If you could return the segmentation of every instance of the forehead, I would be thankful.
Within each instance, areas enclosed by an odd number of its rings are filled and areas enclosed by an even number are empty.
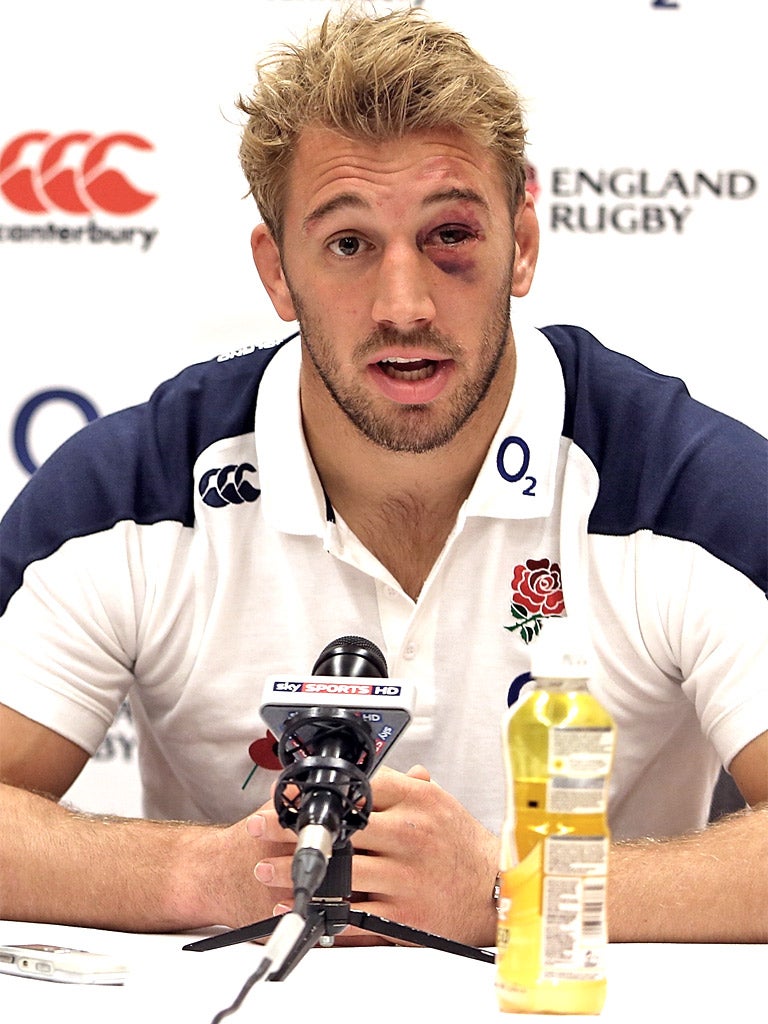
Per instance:
[[[465,134],[446,130],[412,133],[401,138],[376,141],[353,139],[323,127],[311,127],[302,133],[287,176],[285,220],[301,230],[311,223],[319,210],[324,215],[338,204],[376,207],[384,203],[404,209],[409,205],[420,205],[431,196],[462,192],[476,195],[481,204],[491,208],[506,201],[507,194],[502,174],[496,157]]]

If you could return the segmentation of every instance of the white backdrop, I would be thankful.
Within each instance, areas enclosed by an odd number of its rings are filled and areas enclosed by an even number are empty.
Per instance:
[[[289,333],[267,303],[250,260],[249,233],[258,216],[238,166],[239,121],[234,98],[251,86],[255,61],[268,46],[321,19],[334,0],[219,0],[209,5],[147,0],[108,9],[98,0],[41,0],[4,11],[0,93],[0,291],[5,372],[0,381],[0,512],[4,511],[36,465],[86,419],[144,399],[156,384],[188,363]],[[766,176],[764,35],[760,0],[424,0],[426,10],[465,32],[478,49],[510,74],[526,100],[535,191],[542,228],[542,253],[533,292],[515,311],[536,324],[567,322],[584,325],[609,346],[630,353],[660,371],[684,377],[694,395],[768,434],[761,306],[765,286]],[[70,795],[79,804],[98,811],[138,812],[132,729],[126,712]]]

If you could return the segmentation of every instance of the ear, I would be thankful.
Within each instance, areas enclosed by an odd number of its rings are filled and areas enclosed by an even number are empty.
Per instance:
[[[262,283],[280,319],[287,321],[296,320],[296,314],[282,265],[279,249],[272,235],[264,224],[259,224],[253,231],[251,237],[251,247],[254,262]]]
[[[514,234],[515,252],[513,268],[511,294],[516,297],[523,297],[528,293],[533,279],[539,248],[539,226],[532,195],[526,191],[525,197],[518,208],[514,221]]]

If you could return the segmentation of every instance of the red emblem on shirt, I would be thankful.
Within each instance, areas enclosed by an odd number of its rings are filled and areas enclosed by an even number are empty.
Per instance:
[[[512,633],[518,631],[526,645],[540,633],[545,617],[561,617],[565,609],[561,577],[560,566],[546,558],[540,559],[527,559],[525,563],[515,567],[511,583],[512,592],[511,613],[516,621],[513,625],[503,627]]]

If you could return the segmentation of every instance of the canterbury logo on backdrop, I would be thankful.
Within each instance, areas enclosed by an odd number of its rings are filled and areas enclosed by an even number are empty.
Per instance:
[[[142,137],[131,133],[115,133],[99,137],[83,132],[74,132],[60,136],[40,131],[33,131],[18,136],[8,142],[0,154],[0,193],[16,208],[27,213],[40,214],[56,210],[72,214],[87,214],[99,211],[121,215],[136,214],[156,199],[156,194],[141,191],[133,185],[123,173],[111,166],[113,147],[127,147],[134,150],[153,150],[152,144]]]

